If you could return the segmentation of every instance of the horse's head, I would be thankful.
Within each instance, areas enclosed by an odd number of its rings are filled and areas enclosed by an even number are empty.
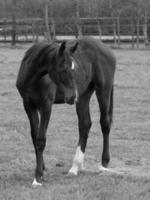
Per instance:
[[[78,43],[75,43],[72,47],[68,48],[66,46],[66,42],[63,42],[60,46],[58,50],[57,55],[55,60],[55,64],[53,70],[54,73],[51,73],[52,78],[55,83],[57,84],[64,94],[66,104],[67,103],[72,104],[77,101],[78,97],[78,93],[77,88],[74,77],[76,65],[74,60],[73,55],[77,49]]]

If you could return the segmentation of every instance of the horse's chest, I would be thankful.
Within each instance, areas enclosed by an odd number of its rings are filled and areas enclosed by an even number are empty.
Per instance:
[[[82,91],[86,89],[91,81],[92,77],[92,65],[87,59],[83,58],[79,60],[77,60],[78,66],[76,70],[75,77],[75,78],[78,88],[79,91]]]

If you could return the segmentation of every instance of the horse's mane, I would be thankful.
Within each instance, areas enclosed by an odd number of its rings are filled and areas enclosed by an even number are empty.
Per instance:
[[[51,44],[43,42],[35,44],[27,50],[23,59],[21,63],[21,66],[18,75],[16,84],[20,86],[21,87],[26,87],[26,83],[27,84],[33,79],[33,75],[35,80],[35,77],[40,77],[47,73],[48,73],[45,69],[45,65],[50,66],[54,65],[53,64],[53,61],[56,55],[57,55],[58,47],[56,44]]]
[[[21,63],[26,62],[29,64],[34,64],[36,62],[37,64],[41,64],[45,61],[51,60],[56,54],[57,50],[57,45],[52,43],[51,44],[43,42],[39,43],[38,43],[34,45],[27,50],[23,59]]]

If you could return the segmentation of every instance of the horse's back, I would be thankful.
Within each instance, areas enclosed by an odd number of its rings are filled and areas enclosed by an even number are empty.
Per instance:
[[[100,57],[103,56],[107,59],[111,61],[115,66],[116,59],[114,54],[110,48],[98,39],[97,39],[90,37],[82,37],[84,38],[73,40],[75,41],[70,41],[69,43],[71,44],[75,42],[78,42],[79,44],[79,46],[76,52],[80,51],[79,52],[80,54],[81,50],[85,55],[87,55],[88,58],[94,59],[100,56]]]
[[[96,83],[102,86],[111,85],[113,84],[115,69],[116,63],[116,59],[111,49],[103,43],[100,40],[89,37],[83,37],[83,38],[72,41],[69,42],[69,45],[73,45],[73,43],[78,42],[79,44],[77,49],[74,55],[73,55],[76,61],[78,66],[77,71],[77,81],[79,88],[80,91],[80,87],[82,91],[92,82]],[[82,89],[81,87],[82,84]]]

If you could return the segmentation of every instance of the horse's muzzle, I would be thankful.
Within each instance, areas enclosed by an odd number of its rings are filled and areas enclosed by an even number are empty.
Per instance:
[[[70,98],[65,98],[65,101],[66,103],[71,105],[75,103],[74,99],[76,98],[72,97]]]
[[[71,105],[74,104],[76,104],[78,100],[78,91],[79,90],[75,89],[75,92],[73,96],[69,97],[65,97],[65,102]]]

